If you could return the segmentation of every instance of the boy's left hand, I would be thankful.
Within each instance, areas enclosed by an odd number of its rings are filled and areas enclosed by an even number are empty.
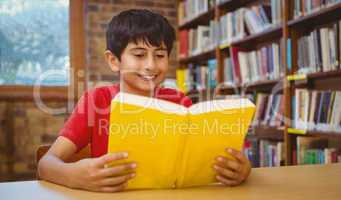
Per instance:
[[[213,166],[213,167],[218,174],[217,173],[216,179],[223,184],[227,186],[236,186],[240,184],[246,180],[250,173],[251,169],[251,165],[249,161],[243,153],[234,149],[229,148],[225,150],[228,152],[226,153],[228,153],[236,159],[234,160],[230,159],[226,157],[220,156],[216,158],[217,163]]]

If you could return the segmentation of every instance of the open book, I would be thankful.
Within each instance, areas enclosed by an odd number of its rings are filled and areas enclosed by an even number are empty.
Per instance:
[[[136,177],[128,182],[128,189],[167,188],[177,188],[193,186],[205,185],[217,182],[215,178],[216,173],[213,169],[213,165],[217,156],[228,156],[225,150],[228,147],[234,148],[238,150],[242,150],[244,139],[255,109],[253,103],[246,99],[214,100],[195,104],[188,108],[168,101],[129,94],[121,92],[115,96],[111,103],[110,124],[108,151],[110,153],[125,151],[129,153],[128,160],[113,162],[110,166],[127,162],[137,162]]]

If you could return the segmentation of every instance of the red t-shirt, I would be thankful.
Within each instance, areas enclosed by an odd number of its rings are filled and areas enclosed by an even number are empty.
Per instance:
[[[107,153],[109,127],[110,105],[111,101],[120,90],[119,84],[102,87],[85,92],[77,104],[71,115],[60,132],[60,135],[69,139],[77,146],[77,151],[81,150],[90,143],[92,157],[98,157]],[[176,90],[168,88],[157,88],[155,91],[155,98],[166,100],[188,107],[192,105],[192,100],[182,93]]]

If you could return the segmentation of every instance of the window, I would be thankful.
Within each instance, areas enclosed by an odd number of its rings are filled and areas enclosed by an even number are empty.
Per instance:
[[[31,85],[38,84],[44,86],[68,86],[70,83],[70,43],[69,39],[70,25],[69,18],[70,0],[0,0],[0,85]]]

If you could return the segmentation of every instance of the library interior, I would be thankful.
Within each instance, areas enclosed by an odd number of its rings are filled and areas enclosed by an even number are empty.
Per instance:
[[[99,160],[106,155],[127,151],[132,160],[137,162],[136,177],[127,183],[129,191],[117,193],[115,198],[126,199],[159,199],[163,198],[212,199],[274,199],[339,199],[341,195],[341,53],[341,0],[48,0],[0,0],[0,195],[6,199],[108,199],[114,197],[102,192],[88,193],[89,188],[60,184],[61,178],[52,178],[63,173],[57,167]],[[225,153],[224,147],[236,149],[239,157],[233,158],[227,153],[227,158],[250,165],[250,172],[233,187],[222,187],[224,181],[213,180],[213,169],[208,167],[217,155]],[[124,70],[115,70],[116,63],[122,64],[126,58],[117,58],[116,48],[123,45],[121,55],[128,55],[130,45],[138,45],[133,51],[135,62],[148,65]],[[170,118],[174,126],[186,125],[186,130],[169,133],[165,123]],[[128,93],[148,86],[153,93],[150,98]],[[221,134],[211,130],[205,136],[205,123],[222,125]],[[129,82],[129,72],[147,69],[145,76],[138,75]],[[169,65],[164,75],[158,75],[163,58]],[[148,128],[148,124],[163,128],[148,138],[155,127]],[[110,108],[104,114],[96,109],[101,106]],[[199,130],[192,134],[188,131],[195,126]],[[142,16],[138,23],[133,21],[138,14]],[[104,164],[102,170],[116,167]],[[233,123],[239,123],[239,129],[233,129]],[[100,121],[109,117],[104,126]],[[236,175],[239,169],[231,169]],[[65,174],[65,182],[71,182]],[[174,30],[174,41],[170,39]],[[102,134],[102,128],[107,130]]]

